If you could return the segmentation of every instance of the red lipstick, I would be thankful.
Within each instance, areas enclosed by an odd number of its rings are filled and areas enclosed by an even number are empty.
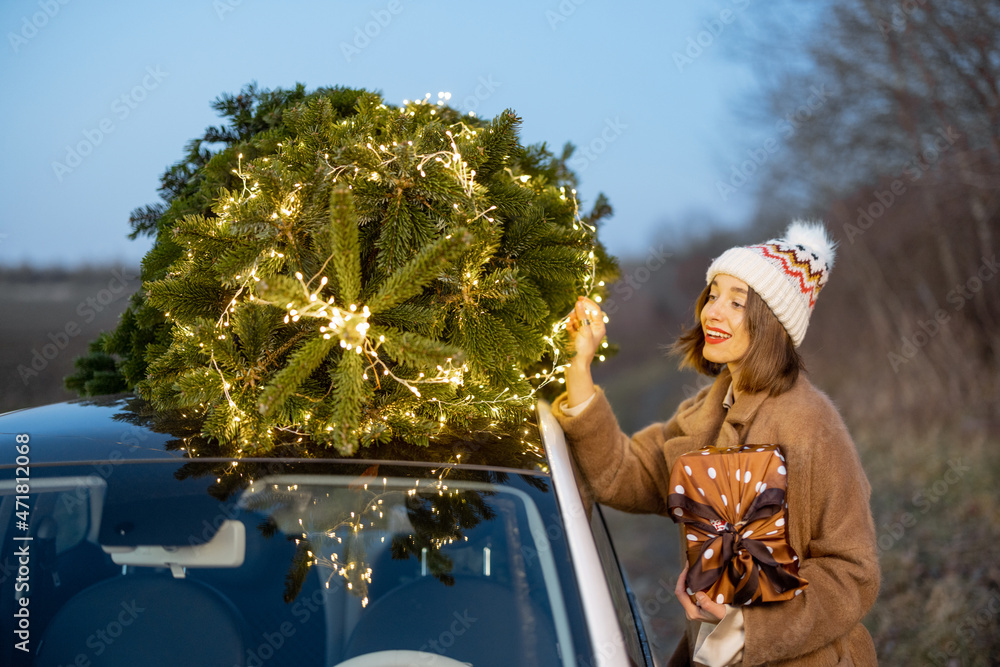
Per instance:
[[[706,333],[705,339],[707,344],[720,344],[731,338],[731,334],[720,329],[706,326],[704,328],[706,332],[710,331],[726,337],[723,338],[710,336]]]

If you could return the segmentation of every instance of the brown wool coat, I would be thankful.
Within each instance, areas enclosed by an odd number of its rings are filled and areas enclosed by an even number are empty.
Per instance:
[[[801,562],[799,573],[809,584],[802,594],[788,601],[744,607],[745,639],[743,665],[862,666],[877,665],[873,642],[860,621],[876,600],[880,580],[874,525],[869,505],[870,486],[852,440],[835,406],[801,374],[792,389],[774,398],[765,393],[741,395],[728,413],[722,405],[732,378],[726,368],[713,384],[682,403],[669,422],[653,424],[630,438],[622,432],[601,389],[582,414],[571,418],[561,412],[562,396],[552,408],[562,426],[579,465],[598,502],[625,511],[667,515],[670,470],[679,455],[709,444],[726,447],[742,444],[781,444],[787,460],[788,537]],[[697,625],[691,622],[669,665],[690,665]]]

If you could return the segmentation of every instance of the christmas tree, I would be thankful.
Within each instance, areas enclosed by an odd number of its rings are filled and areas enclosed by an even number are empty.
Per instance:
[[[543,146],[523,147],[518,140],[519,118],[509,110],[487,122],[448,107],[445,95],[388,106],[377,94],[334,87],[307,94],[301,85],[292,91],[246,89],[238,96],[223,96],[214,105],[232,121],[188,146],[188,156],[164,175],[165,203],[135,211],[132,234],[156,233],[156,243],[143,262],[143,286],[114,332],[99,339],[67,384],[87,395],[133,387],[158,410],[178,410],[201,419],[203,434],[232,455],[260,454],[292,441],[346,453],[395,440],[421,445],[445,431],[485,426],[510,432],[526,419],[541,389],[557,386],[559,365],[567,360],[564,320],[579,293],[598,295],[616,268],[596,238],[596,223],[611,210],[601,196],[589,216],[578,215],[574,175],[565,166],[571,146],[558,159]],[[225,147],[214,154],[205,146],[221,142]]]

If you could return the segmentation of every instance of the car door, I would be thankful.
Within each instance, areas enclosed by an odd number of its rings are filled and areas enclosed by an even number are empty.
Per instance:
[[[633,592],[618,559],[600,506],[595,504],[592,511],[590,524],[594,539],[622,631],[629,657],[634,664],[649,667],[654,665],[639,609]]]

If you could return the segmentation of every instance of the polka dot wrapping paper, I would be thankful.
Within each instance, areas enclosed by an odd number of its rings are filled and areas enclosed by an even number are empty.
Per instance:
[[[801,593],[808,583],[798,575],[798,557],[787,541],[786,503],[787,471],[780,446],[773,445],[749,445],[728,449],[708,447],[680,456],[671,472],[668,506],[671,518],[682,526],[689,566],[686,585],[689,596],[703,590],[713,600],[721,604],[748,605],[752,603],[786,600]]]

